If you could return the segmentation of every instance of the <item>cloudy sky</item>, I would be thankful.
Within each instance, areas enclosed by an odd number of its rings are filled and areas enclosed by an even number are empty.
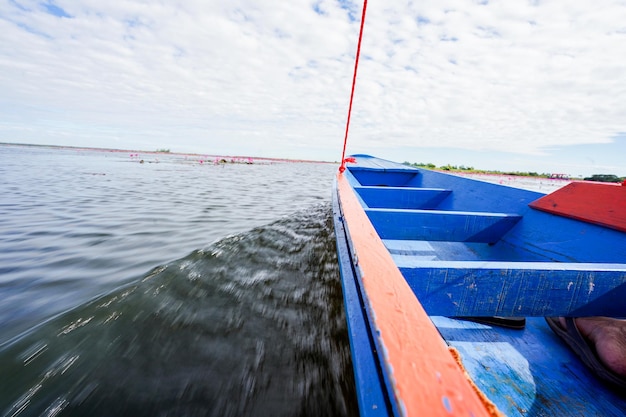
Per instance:
[[[58,0],[52,1],[0,0],[0,142],[29,143],[148,150],[167,148],[177,152],[313,159],[337,161],[341,156],[362,4],[347,0],[115,0]],[[625,1],[589,0],[424,1],[369,0],[347,153],[369,153],[392,160],[473,166],[477,168],[578,174],[607,173],[626,175],[626,5]]]

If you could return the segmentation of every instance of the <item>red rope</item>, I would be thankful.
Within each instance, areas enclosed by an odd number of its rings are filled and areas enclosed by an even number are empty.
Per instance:
[[[346,160],[345,156],[351,115],[354,93],[356,81],[358,65],[360,53],[361,43],[364,25],[367,4],[367,0],[364,0],[361,21],[360,30],[357,49],[355,63],[352,85],[350,100],[347,119],[343,148],[341,161],[341,165],[339,169],[340,172],[344,172],[346,168],[345,167]]]

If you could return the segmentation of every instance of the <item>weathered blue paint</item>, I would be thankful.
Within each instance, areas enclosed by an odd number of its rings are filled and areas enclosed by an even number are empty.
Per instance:
[[[451,190],[432,188],[387,187],[357,186],[353,188],[363,200],[368,207],[373,208],[419,209],[434,209],[451,194]]]
[[[494,244],[522,218],[515,214],[463,212],[423,210],[367,209],[366,213],[382,239],[403,239],[433,241],[475,242],[488,243]]]
[[[597,380],[575,355],[548,327],[543,318],[527,318],[525,330],[513,330],[443,317],[433,316],[433,321],[448,344],[455,347],[462,355],[464,366],[476,384],[497,406],[508,417],[523,416],[626,416],[626,399],[620,393]]]
[[[381,171],[377,169],[362,169],[359,167],[351,167],[350,172],[357,180],[360,185],[365,186],[397,187],[410,186],[413,184],[419,174],[417,170],[410,171],[403,168],[390,168],[386,169],[381,174]]]
[[[580,316],[597,315],[626,316],[626,233],[598,225],[536,210],[528,206],[544,194],[406,166],[362,155],[356,155],[357,164],[350,164],[344,174],[401,272],[448,344],[458,349],[468,372],[478,386],[507,416],[552,415],[591,415],[614,416],[626,415],[626,398],[597,380],[548,327],[542,317],[561,315]],[[358,260],[351,258],[349,225],[344,223],[334,194],[335,225],[359,401],[363,416],[372,412],[368,399],[371,391],[384,400],[385,382],[374,351],[376,347],[367,329],[368,318],[358,288]],[[515,331],[439,316],[529,316],[525,330]],[[385,408],[382,414],[391,415],[397,410]]]
[[[542,317],[565,316],[601,316],[626,317],[626,264],[599,264],[524,262],[448,262],[418,261],[409,259],[396,261],[403,275],[427,312],[432,315],[457,316],[533,316]]]

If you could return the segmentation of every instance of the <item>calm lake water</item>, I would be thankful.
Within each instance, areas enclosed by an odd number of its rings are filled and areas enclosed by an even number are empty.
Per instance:
[[[0,145],[0,416],[66,415],[131,416],[340,416],[357,414],[338,266],[335,252],[330,202],[331,183],[337,167],[329,164],[267,162],[214,164],[211,157],[141,154]]]

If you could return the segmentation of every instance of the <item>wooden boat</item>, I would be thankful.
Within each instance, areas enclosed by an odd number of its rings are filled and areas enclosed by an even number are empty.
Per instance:
[[[550,195],[408,166],[357,154],[337,176],[333,197],[334,222],[360,415],[478,416],[503,414],[511,416],[626,415],[626,390],[599,380],[549,327],[544,317],[626,316],[626,186],[580,182],[573,182]],[[519,330],[488,323],[490,319],[519,325],[522,316],[526,324]]]

